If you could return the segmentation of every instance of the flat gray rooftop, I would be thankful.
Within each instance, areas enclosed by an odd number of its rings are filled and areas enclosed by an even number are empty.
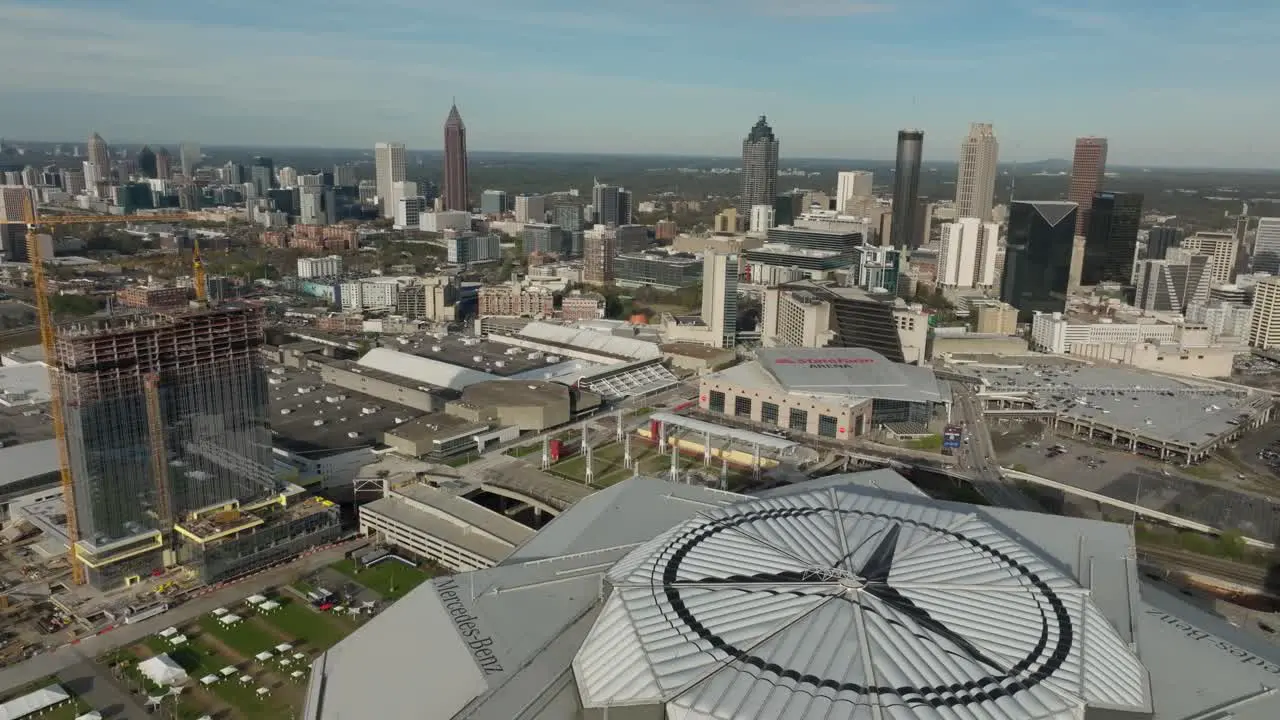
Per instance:
[[[1096,366],[1037,363],[1013,366],[959,365],[960,371],[981,376],[984,381],[983,393],[997,395],[1003,392],[1027,397],[1039,408],[1057,410],[1062,416],[1127,431],[1172,444],[1195,447],[1232,432],[1259,408],[1263,397],[1134,370]]]
[[[593,493],[593,488],[552,475],[520,463],[512,463],[502,466],[501,470],[485,470],[475,479],[493,488],[504,489],[538,500],[560,512]]]
[[[381,444],[386,431],[421,415],[420,411],[339,387],[324,384],[317,373],[276,367],[269,372],[270,421],[274,444],[295,453],[303,453],[313,459],[362,447],[370,447]]]
[[[388,347],[412,354],[504,377],[543,367],[548,365],[543,355],[530,359],[531,351],[481,339],[462,336],[449,336],[442,338],[418,336],[411,338],[409,344],[390,343]]]
[[[449,492],[416,482],[393,490],[393,494],[402,496],[411,502],[420,503],[456,520],[460,524],[476,528],[495,537],[509,546],[508,551],[528,539],[534,532],[531,528],[500,513],[496,512]]]

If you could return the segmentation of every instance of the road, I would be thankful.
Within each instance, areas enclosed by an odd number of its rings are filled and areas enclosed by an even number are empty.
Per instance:
[[[250,576],[242,581],[191,600],[159,616],[131,625],[124,625],[103,634],[86,638],[73,645],[67,645],[0,670],[0,694],[49,676],[61,675],[90,658],[97,657],[109,651],[135,644],[142,639],[170,626],[182,625],[218,607],[235,604],[248,595],[290,582],[294,579],[340,560],[355,544],[346,544],[315,553],[293,563]]]
[[[967,442],[963,444],[958,454],[958,467],[972,476],[974,488],[994,504],[1015,509],[1039,512],[1044,511],[1036,502],[1018,490],[1015,484],[1003,478],[988,428],[977,401],[968,390],[959,383],[952,383],[955,406],[959,411],[964,422]]]
[[[144,720],[149,716],[145,709],[138,701],[106,668],[96,663],[89,657],[81,656],[80,661],[69,666],[58,673],[58,679],[66,689],[100,712],[106,720]]]

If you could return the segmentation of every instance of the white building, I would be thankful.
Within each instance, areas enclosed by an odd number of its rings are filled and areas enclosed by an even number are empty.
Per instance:
[[[1271,278],[1257,283],[1255,287],[1251,321],[1248,336],[1249,345],[1262,350],[1280,346],[1280,278]]]
[[[304,225],[332,225],[336,223],[337,219],[336,198],[334,189],[321,187],[304,187],[299,194],[299,222]]]
[[[1243,306],[1222,300],[1194,301],[1188,305],[1186,317],[1188,321],[1206,327],[1213,342],[1218,342],[1227,339],[1242,341],[1248,336],[1253,313],[1253,309],[1247,305]]]
[[[421,218],[425,214],[426,204],[426,199],[420,196],[406,196],[397,199],[396,210],[393,227],[397,229],[409,229],[416,230],[421,228]]]
[[[297,259],[297,276],[301,279],[333,277],[341,275],[343,266],[342,258],[338,255],[331,255],[326,257],[316,258],[305,257]]]
[[[500,243],[498,236],[491,233],[479,233],[463,232],[446,237],[445,241],[448,263],[461,265],[485,263],[498,261],[502,259]]]
[[[869,171],[840,171],[837,177],[836,212],[845,213],[854,198],[870,198],[873,190],[873,173]]]
[[[396,210],[395,204],[391,202],[393,183],[405,180],[405,145],[401,143],[376,143],[375,148],[375,175],[377,194],[383,218],[393,218]]]
[[[1106,320],[1099,322],[1073,322],[1061,313],[1049,313],[1035,312],[1032,323],[1032,348],[1038,351],[1057,354],[1073,354],[1073,344],[1129,344],[1145,342],[1171,342],[1175,338],[1177,326],[1163,323],[1117,323]]]
[[[769,205],[755,205],[751,207],[749,227],[750,232],[759,233],[767,232],[768,229],[773,227],[775,223],[775,211],[773,207]]]
[[[974,217],[984,221],[991,221],[995,182],[997,173],[998,143],[991,123],[971,123],[969,133],[961,144],[956,199],[956,215],[961,218]]]
[[[1233,279],[1237,257],[1238,240],[1232,233],[1200,232],[1183,239],[1180,247],[1188,252],[1208,254],[1211,258],[1210,285],[1230,284]]]
[[[298,174],[295,168],[288,166],[283,166],[277,172],[277,179],[280,186],[284,188],[289,188],[297,186]]]
[[[1257,226],[1252,259],[1252,267],[1255,272],[1265,272],[1273,274],[1280,274],[1280,217],[1264,217],[1259,219]]]
[[[545,197],[540,195],[533,195],[521,194],[516,197],[514,210],[516,221],[524,223],[540,223],[545,221]]]
[[[400,282],[399,278],[369,278],[340,284],[341,307],[347,311],[383,310],[395,308]]]
[[[464,211],[438,211],[436,212],[425,212],[420,215],[420,228],[423,232],[442,233],[447,230],[465,231],[470,229],[471,223],[471,214]]]
[[[944,224],[942,228],[937,277],[938,282],[941,286],[953,288],[977,288],[984,289],[994,287],[996,283],[996,260],[999,237],[999,225],[973,217],[962,217],[957,222]]]

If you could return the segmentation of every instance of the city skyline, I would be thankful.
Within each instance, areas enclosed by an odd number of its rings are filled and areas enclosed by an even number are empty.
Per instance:
[[[290,1],[267,8],[229,0],[215,8],[143,2],[97,3],[72,0],[53,8],[27,0],[0,0],[0,56],[25,70],[0,80],[9,101],[0,113],[4,136],[32,140],[81,138],[86,122],[115,142],[130,143],[189,136],[207,146],[244,144],[313,147],[367,147],[383,137],[397,137],[412,147],[437,148],[440,141],[425,119],[444,113],[453,94],[468,109],[469,128],[485,140],[478,150],[732,155],[741,118],[768,114],[779,135],[788,138],[788,157],[888,158],[895,129],[921,126],[934,141],[924,161],[951,160],[971,121],[993,122],[1001,130],[1003,155],[1012,160],[1064,158],[1074,137],[1089,134],[1111,138],[1115,165],[1270,167],[1280,164],[1280,145],[1268,148],[1265,118],[1274,116],[1277,100],[1255,90],[1274,51],[1263,44],[1269,22],[1280,21],[1280,9],[1258,4],[1248,23],[1233,23],[1192,7],[1141,18],[1092,2],[1061,6],[959,8],[923,0],[874,5],[818,0],[796,3],[753,2],[724,24],[725,0],[683,7],[680,23],[654,11],[643,17],[585,14],[568,1],[532,10],[506,0],[422,8],[402,0],[375,2],[385,13],[323,0],[301,11]],[[793,76],[756,59],[734,66],[740,43],[682,42],[689,32],[738,33],[815,64],[838,56],[836,39],[859,28],[881,35],[918,38],[919,44],[874,44],[865,51],[868,83],[856,93],[833,93],[830,79]],[[472,14],[494,24],[482,47],[445,31]],[[576,59],[605,47],[618,60],[587,72]],[[1112,83],[1080,84],[1078,78],[1121,65],[1127,71]],[[630,55],[605,28],[644,41],[644,57]],[[420,38],[432,57],[466,57],[466,67],[443,67],[422,57]],[[318,88],[359,87],[359,101],[341,102]],[[538,60],[511,71],[510,49],[517,47]],[[22,62],[52,44],[61,51],[46,63]],[[536,27],[525,43],[504,43],[521,26]],[[590,99],[558,101],[586,84],[594,88]],[[225,47],[254,46],[261,52],[228,58]],[[1218,72],[1223,50],[1237,60],[1230,75]],[[979,79],[1001,67],[999,88]],[[1179,109],[1154,115],[1133,110],[1154,106]],[[1077,85],[1072,94],[1059,91],[1068,78]],[[404,81],[412,81],[420,92],[402,93]],[[859,117],[856,132],[845,127],[850,116]],[[369,22],[393,12],[396,22]],[[574,101],[590,112],[567,113]],[[532,94],[554,95],[532,103]]]

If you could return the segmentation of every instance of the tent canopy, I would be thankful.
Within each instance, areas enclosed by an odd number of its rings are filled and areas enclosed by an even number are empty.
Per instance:
[[[170,686],[186,682],[188,678],[186,671],[167,654],[161,654],[140,662],[138,668],[149,680],[158,685]]]
[[[0,704],[0,720],[16,720],[27,717],[35,713],[62,703],[70,699],[69,695],[59,684],[54,684]]]

